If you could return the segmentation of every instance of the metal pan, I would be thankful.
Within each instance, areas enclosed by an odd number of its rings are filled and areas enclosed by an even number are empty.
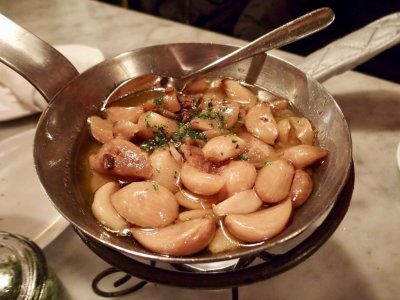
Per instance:
[[[347,123],[338,105],[329,93],[316,79],[326,78],[350,68],[398,42],[399,34],[393,34],[388,38],[379,38],[379,30],[390,28],[399,20],[399,15],[395,14],[373,23],[359,32],[349,36],[342,43],[369,41],[364,49],[353,55],[342,55],[335,49],[340,43],[316,53],[306,60],[303,71],[283,60],[268,54],[259,55],[213,72],[210,76],[230,77],[265,88],[275,94],[288,99],[317,129],[317,139],[320,146],[329,150],[329,158],[314,173],[314,190],[310,199],[296,211],[288,227],[277,237],[256,245],[221,254],[200,253],[189,257],[169,257],[153,253],[136,244],[132,239],[114,236],[100,227],[91,213],[89,202],[82,193],[77,182],[77,154],[86,126],[87,117],[97,113],[108,95],[120,84],[129,79],[153,72],[162,76],[179,76],[218,58],[236,48],[226,45],[188,43],[160,45],[130,51],[109,59],[79,75],[70,62],[50,46],[4,17],[0,16],[0,60],[21,74],[39,90],[49,103],[38,123],[34,146],[34,157],[38,176],[49,197],[61,214],[83,233],[107,246],[133,257],[177,263],[201,263],[221,261],[251,255],[282,243],[300,234],[325,213],[336,200],[348,177],[352,159],[351,137]]]

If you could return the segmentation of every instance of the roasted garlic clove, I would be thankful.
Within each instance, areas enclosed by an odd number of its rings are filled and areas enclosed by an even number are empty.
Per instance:
[[[179,206],[173,194],[166,188],[154,182],[145,182],[134,182],[129,184],[122,188],[111,196],[111,202],[117,212],[124,218],[132,224],[142,227],[156,228],[165,226],[175,221],[178,215]]]
[[[129,228],[129,223],[125,219],[120,216],[111,203],[111,196],[119,190],[119,185],[115,182],[108,182],[96,190],[91,208],[94,215],[97,220],[103,225],[111,230],[120,232],[125,229]]]
[[[208,196],[196,194],[189,191],[185,189],[180,189],[175,195],[176,198],[179,204],[185,208],[192,210],[201,209],[211,208],[213,203],[214,204],[220,202],[220,201],[217,195],[212,195]]]
[[[238,136],[245,141],[247,150],[245,154],[248,162],[254,164],[256,168],[260,168],[264,166],[267,161],[273,157],[275,153],[275,149],[270,145],[258,139],[249,133],[245,132],[240,132],[242,133],[238,133]]]
[[[179,127],[176,121],[172,119],[163,116],[154,112],[150,111],[145,113],[140,116],[138,122],[139,130],[138,134],[145,139],[149,139],[154,137],[154,132],[162,132],[169,139],[177,130],[178,132]]]
[[[214,214],[221,217],[226,215],[233,214],[246,214],[254,212],[262,206],[263,202],[259,198],[253,189],[245,190],[237,193],[223,201],[217,204],[212,207]]]
[[[254,165],[246,161],[232,161],[225,166],[221,168],[219,173],[225,180],[225,184],[218,193],[219,199],[223,200],[235,194],[235,193],[253,188],[257,175],[256,169]]]
[[[280,145],[285,146],[289,145],[290,139],[290,135],[291,125],[289,121],[289,119],[285,118],[280,120],[279,120],[277,124],[278,130],[278,136],[277,141]]]
[[[225,92],[227,96],[230,101],[235,102],[246,108],[247,110],[255,105],[258,101],[258,99],[254,93],[247,88],[243,86],[239,83],[233,80],[229,79],[225,79],[222,81]]]
[[[229,135],[223,135],[215,137],[208,141],[202,149],[205,158],[210,161],[215,162],[220,162],[232,158],[236,157],[243,153],[246,149],[245,142],[235,134],[231,134]]]
[[[292,204],[294,208],[300,207],[307,200],[311,193],[313,188],[313,182],[311,176],[305,171],[301,169],[297,169],[299,170],[296,170],[294,176],[289,195],[289,197],[292,201]]]
[[[120,120],[116,122],[115,122],[112,128],[112,132],[114,137],[117,138],[126,139],[124,140],[129,140],[135,136],[135,135],[139,130],[139,129],[138,125],[128,120]]]
[[[210,252],[215,254],[223,252],[235,250],[235,249],[239,248],[239,244],[235,242],[228,238],[220,227],[216,229],[216,233],[213,240],[212,240],[208,246],[208,249]]]
[[[278,127],[273,115],[269,106],[265,104],[257,104],[250,109],[247,114],[245,118],[245,127],[250,133],[264,142],[274,146],[275,141],[278,136]]]
[[[289,193],[292,181],[294,174],[294,168],[292,164],[287,161],[282,159],[279,159],[274,161],[268,162],[258,173],[254,188],[257,194],[261,200],[267,203],[275,203],[281,201],[287,197]]]
[[[89,157],[89,163],[91,168],[98,173],[115,177],[134,178],[140,178],[149,179],[152,175],[152,168],[148,159],[148,155],[137,146],[134,144],[128,141],[120,139],[113,139],[103,145],[97,153]]]
[[[103,119],[97,116],[92,116],[87,119],[89,126],[90,132],[95,139],[101,143],[105,143],[109,141],[114,138],[112,129],[113,127],[113,123],[108,120]]]
[[[221,114],[223,118],[223,128],[225,129],[229,129],[233,127],[236,123],[238,120],[240,109],[240,107],[238,103],[234,102],[230,102],[230,103],[223,104],[221,108],[220,107]]]
[[[224,184],[225,180],[222,176],[217,174],[213,174],[201,171],[193,167],[187,163],[184,163],[181,170],[181,180],[184,186],[189,190],[194,193],[202,195],[212,195],[218,193]]]
[[[176,193],[179,189],[179,181],[181,166],[172,156],[168,148],[160,148],[153,151],[149,158],[153,169],[153,175],[151,179],[156,182],[160,184],[170,190],[171,192]]]
[[[199,218],[187,221],[166,226],[162,228],[150,230],[147,229],[133,228],[131,230],[133,237],[141,244],[148,249],[157,253],[176,256],[184,256],[196,253],[207,247],[210,242],[214,238],[216,227],[214,219],[205,217],[207,218]]]
[[[289,121],[293,131],[294,136],[299,140],[301,144],[303,144],[312,145],[314,141],[314,132],[311,124],[309,120],[303,117],[288,117]]]
[[[112,122],[113,123],[121,120],[125,120],[130,121],[134,123],[137,123],[140,116],[144,111],[142,106],[128,107],[109,106],[111,107],[109,107],[105,109],[106,119]]]
[[[181,110],[181,106],[178,100],[177,96],[178,94],[176,89],[172,87],[167,87],[165,90],[165,94],[163,98],[161,99],[163,100],[162,107],[171,112],[177,112]]]
[[[319,147],[310,145],[297,145],[295,146],[289,147],[283,150],[281,157],[289,161],[293,164],[296,169],[302,169],[311,165],[320,160],[324,158],[328,155],[328,151]]]
[[[190,121],[190,125],[193,129],[202,131],[211,130],[217,130],[219,127],[220,129],[220,121],[217,119],[209,119],[197,117],[195,117]]]
[[[276,205],[248,214],[234,214],[226,216],[224,223],[230,233],[239,240],[252,243],[259,242],[270,239],[283,231],[289,220],[292,212],[292,204],[290,199],[287,199]]]

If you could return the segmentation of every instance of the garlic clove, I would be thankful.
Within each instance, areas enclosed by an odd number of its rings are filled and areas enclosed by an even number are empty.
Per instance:
[[[270,239],[283,231],[289,220],[292,212],[292,204],[290,199],[287,199],[278,204],[249,214],[234,214],[226,216],[224,223],[230,233],[239,240],[252,243],[259,242]]]
[[[205,217],[206,218],[198,218],[183,222],[169,225],[165,227],[150,230],[138,228],[132,228],[131,231],[134,238],[141,244],[148,249],[157,253],[176,256],[181,256],[190,255],[198,252],[207,247],[207,246],[215,236],[216,225],[213,219]]]

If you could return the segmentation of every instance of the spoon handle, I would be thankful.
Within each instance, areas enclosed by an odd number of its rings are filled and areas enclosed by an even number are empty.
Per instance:
[[[201,68],[182,76],[180,79],[186,83],[195,77],[197,77],[215,69],[224,67],[231,64],[269,50],[281,47],[310,35],[328,26],[334,19],[334,12],[329,8],[321,8],[304,15],[286,24],[271,31],[250,43],[236,50]]]

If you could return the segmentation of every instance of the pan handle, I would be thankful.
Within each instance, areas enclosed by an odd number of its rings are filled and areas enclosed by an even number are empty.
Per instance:
[[[300,69],[307,73],[319,81],[322,82],[336,75],[340,74],[357,66],[400,42],[400,11],[384,17],[373,22],[368,25],[341,38],[329,44],[323,48],[312,53],[305,58],[304,62],[299,65]]]
[[[60,53],[51,46],[39,38],[16,24],[4,16],[0,14],[0,61],[14,70],[31,83],[43,96],[48,103],[74,78],[80,74],[73,65]]]

